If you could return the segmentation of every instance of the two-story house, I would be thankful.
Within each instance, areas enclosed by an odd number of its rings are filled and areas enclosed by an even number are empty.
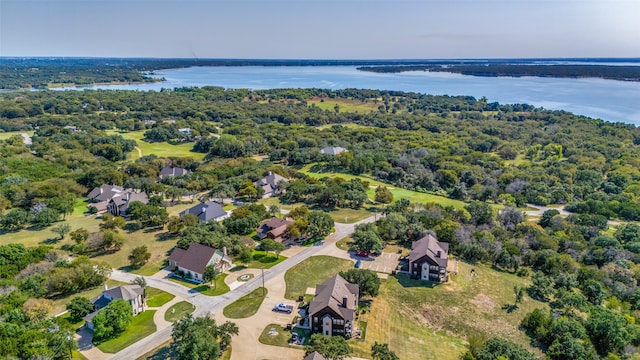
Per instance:
[[[429,234],[424,237],[412,243],[412,250],[409,256],[409,273],[412,278],[423,280],[439,282],[446,282],[448,279],[447,269],[449,244],[447,243],[438,241],[433,235]]]
[[[222,251],[197,243],[191,243],[187,250],[176,247],[172,252],[169,258],[169,266],[174,269],[174,272],[184,274],[183,277],[199,283],[204,282],[203,276],[207,266],[214,265],[221,273],[232,267],[232,260],[226,254],[226,248]]]
[[[358,285],[349,283],[339,275],[335,276],[316,286],[316,293],[314,298],[309,305],[309,317],[308,319],[312,333],[320,333],[326,336],[342,335],[350,337],[353,330],[355,321],[359,295],[359,289]]]
[[[109,289],[105,283],[103,294],[91,300],[94,306],[94,311],[84,317],[85,322],[88,329],[93,331],[93,318],[105,307],[112,301],[118,299],[122,299],[129,302],[134,316],[144,311],[145,305],[144,289],[138,285],[124,285]]]

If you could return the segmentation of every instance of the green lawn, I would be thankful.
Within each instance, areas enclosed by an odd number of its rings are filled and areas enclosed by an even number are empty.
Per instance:
[[[165,313],[165,320],[169,322],[174,322],[193,312],[195,308],[192,304],[187,301],[181,301],[171,306]]]
[[[224,281],[228,274],[222,274],[217,277],[215,286],[210,286],[206,284],[202,284],[196,283],[182,279],[177,277],[172,277],[168,279],[170,280],[190,288],[204,295],[209,296],[218,296],[226,293],[230,291],[229,287]]]
[[[260,287],[227,306],[223,310],[224,316],[231,319],[237,319],[251,317],[257,312],[266,296],[267,292],[265,288]]]
[[[96,346],[103,352],[113,354],[131,345],[156,331],[156,325],[154,324],[153,317],[156,311],[154,310],[148,310],[134,317],[133,320],[126,330],[122,334],[116,338],[108,340]]]
[[[388,188],[393,195],[395,201],[401,198],[405,198],[409,200],[413,203],[437,203],[446,206],[453,206],[457,208],[461,208],[465,206],[465,203],[461,201],[448,198],[443,196],[413,191],[394,187],[394,185],[384,183],[364,175],[358,176],[344,173],[328,172],[320,172],[312,171],[313,166],[319,165],[317,163],[307,165],[301,169],[299,171],[311,177],[318,178],[318,179],[326,177],[341,177],[346,180],[359,179],[369,182],[370,186],[367,192],[370,199],[373,200],[375,196],[375,188],[379,186],[384,186]]]
[[[370,205],[365,205],[360,209],[338,208],[328,211],[323,209],[319,209],[330,215],[335,222],[344,223],[354,223],[371,216],[375,214],[375,210],[379,207]],[[271,197],[269,198],[262,199],[258,202],[263,204],[267,208],[272,205],[277,205],[280,209],[289,210],[304,205],[303,203],[287,204],[282,204],[279,197]],[[311,208],[311,210],[318,210],[318,208]]]
[[[292,330],[291,332],[279,324],[268,324],[262,332],[258,339],[260,343],[268,345],[284,347],[288,347],[303,350],[305,349],[301,346],[289,344],[289,340],[291,337]],[[294,329],[293,331],[297,332],[302,337],[306,339],[308,336],[305,332],[300,329]],[[273,335],[269,334],[271,329],[275,329],[278,335]]]
[[[368,113],[374,111],[378,111],[378,107],[381,103],[375,104],[372,99],[365,102],[360,100],[342,99],[322,99],[323,101],[319,99],[311,99],[307,101],[307,105],[310,106],[314,105],[315,106],[325,110],[335,111],[336,104],[339,108],[339,112],[362,113]]]
[[[19,136],[21,137],[20,133],[26,133],[30,136],[33,136],[34,132],[35,131],[18,131],[4,132],[0,131],[0,140],[5,140],[10,138],[13,136]]]
[[[162,290],[156,288],[146,287],[146,300],[147,306],[152,307],[159,307],[163,305],[172,300],[175,296]]]
[[[341,259],[329,256],[314,256],[305,260],[299,264],[289,269],[285,274],[286,289],[285,298],[292,300],[298,299],[298,296],[306,294],[307,288],[314,287],[323,282],[332,276],[343,270],[353,268],[353,262],[349,260]]]
[[[277,256],[274,252],[269,252],[268,254],[264,251],[254,249],[252,252],[252,261],[247,264],[247,267],[252,268],[265,269],[270,268],[278,264],[287,259],[287,257],[281,255]]]
[[[529,286],[529,279],[521,278],[509,273],[493,270],[489,266],[468,264],[459,262],[459,275],[453,275],[448,283],[435,286],[429,283],[409,279],[403,274],[383,281],[380,290],[380,294],[372,302],[368,313],[361,315],[360,320],[367,322],[367,332],[365,341],[351,341],[355,356],[369,357],[371,346],[376,342],[389,344],[391,349],[402,359],[415,360],[428,358],[450,360],[458,359],[459,355],[466,350],[465,339],[472,334],[503,337],[530,348],[529,339],[518,327],[523,317],[535,308],[548,306],[526,296],[516,311],[509,313],[502,306],[513,304],[514,300],[513,286]],[[477,276],[471,276],[470,269],[475,269]]]
[[[85,290],[77,293],[62,297],[58,297],[53,299],[53,308],[51,314],[56,315],[66,311],[66,304],[67,304],[77,297],[83,296],[91,300],[93,298],[99,295],[103,292],[104,288],[103,286],[98,286],[91,289]],[[122,285],[126,285],[128,284],[118,281],[109,279],[106,283],[109,288],[116,287]]]
[[[109,134],[117,134],[128,140],[135,140],[142,153],[143,156],[153,154],[159,157],[191,157],[197,159],[202,159],[207,154],[191,152],[194,142],[175,145],[164,142],[150,143],[143,141],[145,130],[128,132],[123,132],[112,130],[106,132]],[[136,149],[129,154],[128,158],[132,160],[138,159],[140,157]]]

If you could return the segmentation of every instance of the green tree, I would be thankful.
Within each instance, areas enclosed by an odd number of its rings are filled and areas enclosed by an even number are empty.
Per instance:
[[[314,238],[322,238],[328,236],[335,224],[334,221],[329,214],[321,211],[310,211],[308,219],[308,231],[310,236]]]
[[[93,336],[94,342],[101,342],[116,337],[127,329],[133,318],[132,308],[128,301],[121,299],[117,299],[112,301],[95,316],[93,320],[94,328],[94,332]]]
[[[172,332],[172,346],[177,352],[179,360],[214,360],[219,358],[222,352],[227,348],[231,341],[231,335],[238,335],[238,328],[234,323],[226,322],[221,325],[217,325],[215,320],[209,317],[201,317],[195,318],[190,314],[175,323]]]
[[[305,348],[305,356],[316,351],[325,357],[329,360],[344,360],[351,354],[352,350],[344,338],[340,336],[334,336],[326,337],[321,334],[313,334],[310,339],[308,344]]]
[[[272,250],[276,253],[278,260],[279,258],[279,256],[282,251],[286,250],[286,246],[283,243],[275,241],[273,245],[273,249]]]
[[[616,230],[615,234],[615,238],[621,243],[640,242],[640,225],[629,223],[621,226]]]
[[[70,231],[70,236],[73,241],[77,244],[81,244],[85,242],[89,237],[89,231],[83,228],[79,228],[75,230],[71,232]]]
[[[553,290],[552,285],[554,280],[544,275],[542,272],[538,271],[533,274],[532,279],[532,284],[530,287],[531,294],[535,297],[542,300],[546,300],[550,294],[552,294]]]
[[[27,223],[31,220],[31,215],[26,211],[17,207],[16,209],[13,209],[3,216],[0,217],[0,228],[10,231],[15,231],[24,228]]]
[[[555,216],[559,215],[561,213],[557,210],[555,209],[551,209],[545,211],[538,222],[539,225],[545,228],[549,227],[551,224],[551,219]]]
[[[66,234],[68,234],[71,230],[71,226],[67,223],[63,223],[56,226],[51,229],[52,232],[57,234],[60,236],[60,240],[63,240]]]
[[[278,243],[274,240],[269,238],[266,238],[261,241],[260,246],[265,252],[265,256],[266,254],[267,256],[270,251],[274,251],[277,245],[275,244]]]
[[[612,310],[600,307],[594,307],[585,325],[595,349],[601,356],[605,356],[609,353],[621,354],[625,346],[629,343],[631,336],[627,326],[628,324],[623,315]]]
[[[493,210],[488,203],[480,202],[475,201],[465,206],[465,208],[469,213],[471,217],[471,222],[476,225],[492,224],[493,220]]]
[[[121,249],[124,243],[124,237],[122,234],[109,230],[102,231],[102,236],[103,240],[101,244],[101,249],[104,251],[117,251]]]
[[[81,321],[83,317],[90,313],[94,310],[94,306],[92,302],[88,298],[80,296],[75,298],[70,302],[66,305],[66,310],[68,310],[72,321],[77,322]]]
[[[390,350],[388,344],[385,343],[383,344],[376,341],[372,347],[371,350],[373,360],[399,360],[399,358],[394,352]]]
[[[60,214],[56,210],[49,208],[45,207],[36,213],[33,218],[32,223],[37,226],[42,227],[46,227],[50,225],[59,220]]]
[[[103,222],[99,224],[100,229],[111,230],[116,230],[124,228],[126,226],[126,222],[124,218],[119,216],[114,216],[110,214],[105,214],[102,218]]]
[[[128,258],[131,266],[136,267],[140,267],[146,264],[149,259],[150,259],[151,255],[146,245],[133,248]]]
[[[384,243],[377,233],[375,229],[375,225],[371,223],[356,225],[354,233],[352,235],[353,243],[352,247],[354,251],[373,252],[381,252],[384,247]]]
[[[538,359],[536,355],[528,351],[520,345],[512,342],[508,340],[494,337],[486,341],[475,357],[478,360],[495,360],[501,357],[510,360],[536,360]]]
[[[361,269],[348,269],[350,270],[340,272],[340,276],[341,276],[350,283],[359,285],[359,289],[360,295],[365,296],[378,296],[379,288],[381,283],[380,279],[374,271],[367,270]]]
[[[384,186],[381,185],[376,188],[375,193],[375,201],[380,203],[389,204],[389,203],[393,202],[393,194]]]
[[[215,289],[217,286],[216,281],[220,273],[219,269],[214,265],[207,265],[205,269],[205,271],[203,275],[203,280],[209,284],[213,283]]]
[[[592,279],[587,279],[580,287],[583,294],[591,304],[598,305],[602,304],[607,295],[607,293],[603,285],[599,281]]]
[[[524,288],[517,285],[515,285],[514,288],[515,299],[515,303],[516,305],[521,303],[524,295]]]

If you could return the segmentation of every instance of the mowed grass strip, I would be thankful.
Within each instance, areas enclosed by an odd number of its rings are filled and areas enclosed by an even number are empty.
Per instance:
[[[153,320],[154,315],[156,311],[154,310],[147,310],[134,317],[131,323],[125,331],[116,338],[108,340],[96,346],[103,352],[113,354],[123,349],[153,333],[156,331],[156,326]]]
[[[170,322],[174,322],[181,319],[188,314],[192,313],[195,309],[194,305],[187,301],[181,301],[171,306],[165,313],[164,317],[166,321]]]
[[[267,289],[260,287],[250,293],[242,297],[224,308],[223,311],[224,316],[231,319],[238,319],[250,317],[256,314],[267,294]]]
[[[146,302],[148,307],[159,307],[165,304],[170,301],[175,297],[174,295],[159,289],[150,287],[145,288],[146,294]]]
[[[192,142],[175,145],[164,142],[149,143],[144,141],[144,133],[146,130],[126,132],[111,130],[106,132],[111,135],[119,135],[128,140],[132,140],[136,141],[138,147],[142,152],[142,156],[154,154],[160,157],[191,157],[197,159],[202,159],[207,154],[194,152],[191,151],[195,143]],[[128,156],[131,160],[136,160],[140,157],[137,150],[134,149]]]
[[[511,340],[533,350],[526,335],[518,327],[523,317],[536,308],[544,308],[549,305],[537,301],[526,296],[516,310],[510,313],[502,307],[514,304],[515,298],[513,289],[515,285],[525,287],[530,285],[530,280],[505,272],[498,271],[484,265],[475,265],[459,262],[459,275],[452,275],[449,283],[437,285],[407,278],[403,273],[382,282],[379,295],[373,299],[369,312],[361,316],[361,321],[367,321],[367,335],[365,341],[355,341],[350,344],[355,350],[355,356],[369,356],[371,347],[376,342],[389,344],[391,349],[402,359],[415,360],[427,358],[453,360],[466,350],[466,340],[470,335],[498,336]],[[474,269],[475,276],[470,272]]]
[[[328,256],[313,256],[303,261],[297,265],[289,269],[285,274],[286,291],[285,296],[286,299],[295,300],[300,296],[306,293],[307,288],[314,287],[323,282],[341,271],[353,268],[354,265],[352,261]]]

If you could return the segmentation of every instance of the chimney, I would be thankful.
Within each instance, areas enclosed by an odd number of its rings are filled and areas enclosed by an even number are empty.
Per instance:
[[[126,201],[128,202],[129,201],[130,193],[131,192],[127,192],[126,195]]]
[[[344,295],[342,301],[342,306],[345,308],[347,308],[348,296],[346,295]]]
[[[103,194],[104,190],[102,186],[98,189],[100,190],[100,194]]]
[[[439,249],[436,254],[437,258],[440,258],[441,256],[441,252]]]
[[[224,256],[227,256],[227,248],[226,246],[222,246],[224,247],[222,248]]]

